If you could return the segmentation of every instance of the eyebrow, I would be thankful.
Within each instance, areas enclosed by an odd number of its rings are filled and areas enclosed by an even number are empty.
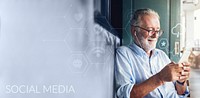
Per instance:
[[[151,27],[145,27],[148,29],[156,30],[160,30],[160,28],[158,26],[157,28]]]

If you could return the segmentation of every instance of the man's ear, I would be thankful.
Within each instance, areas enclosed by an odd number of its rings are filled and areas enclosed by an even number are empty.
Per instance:
[[[135,35],[136,37],[136,31],[134,27],[131,27],[131,31],[132,35]]]

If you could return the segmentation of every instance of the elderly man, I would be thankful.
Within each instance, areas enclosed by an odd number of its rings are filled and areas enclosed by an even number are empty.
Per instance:
[[[151,9],[138,9],[134,14],[132,18],[131,25],[131,34],[134,39],[133,43],[127,46],[122,46],[117,49],[116,54],[115,80],[116,82],[116,96],[119,98],[173,98],[177,98],[184,97],[188,94],[188,90],[186,80],[188,79],[190,72],[190,64],[186,62],[181,63],[177,64],[171,61],[168,57],[162,50],[156,49],[156,45],[158,38],[162,35],[163,31],[160,28],[159,14]]]

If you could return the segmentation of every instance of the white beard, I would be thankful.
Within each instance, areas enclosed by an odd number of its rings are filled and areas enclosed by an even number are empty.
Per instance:
[[[139,39],[140,40],[141,48],[145,49],[143,50],[147,52],[148,51],[150,51],[156,48],[156,44],[157,40],[152,46],[148,41],[149,40],[144,40],[146,39],[142,36],[140,36]]]

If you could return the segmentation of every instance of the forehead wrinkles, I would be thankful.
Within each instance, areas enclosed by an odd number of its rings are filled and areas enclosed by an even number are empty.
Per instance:
[[[139,25],[142,26],[147,27],[152,28],[150,27],[157,29],[161,28],[160,27],[160,23],[158,17],[155,15],[151,15],[153,14],[149,15],[144,15],[140,17],[139,18],[139,22],[140,20]]]

